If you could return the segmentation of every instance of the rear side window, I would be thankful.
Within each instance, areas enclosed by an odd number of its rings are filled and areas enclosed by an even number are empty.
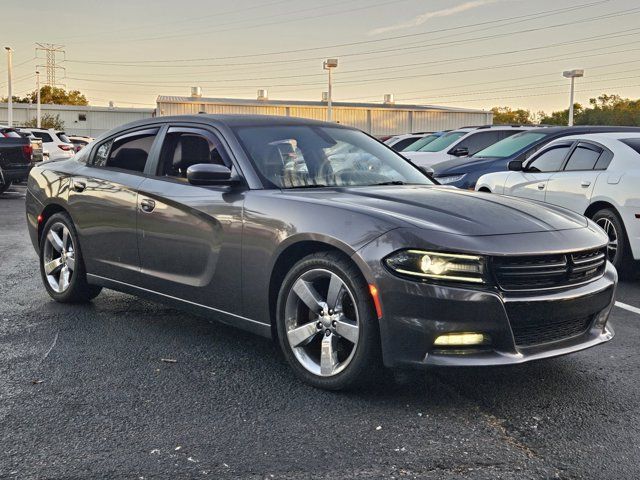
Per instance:
[[[484,132],[480,132],[470,135],[457,144],[454,148],[467,148],[470,156],[504,138],[503,131],[486,131]],[[515,135],[516,131],[513,132]]]
[[[43,132],[32,132],[35,137],[42,139],[43,143],[48,143],[53,142],[53,140],[51,136],[47,133]]]
[[[107,140],[98,146],[93,161],[93,166],[113,168],[143,173],[152,146],[157,134],[158,129],[150,129]]]
[[[554,172],[559,171],[570,148],[570,144],[565,146],[560,146],[552,148],[543,152],[527,166],[527,171],[532,172]]]
[[[403,139],[397,142],[393,145],[392,144],[391,148],[397,151],[401,151],[412,144],[415,143],[418,138],[414,137],[410,138]]]
[[[573,152],[570,157],[565,168],[566,171],[574,171],[593,170],[602,152],[603,151],[590,148],[585,146],[579,145]]]
[[[634,138],[630,139],[622,139],[621,142],[625,144],[640,154],[640,138]]]

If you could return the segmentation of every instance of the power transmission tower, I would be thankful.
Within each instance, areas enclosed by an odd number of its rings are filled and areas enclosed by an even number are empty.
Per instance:
[[[38,55],[38,51],[44,51],[46,55],[46,84],[52,87],[57,86],[56,77],[56,73],[58,69],[64,69],[64,67],[57,65],[56,54],[62,54],[64,60],[66,56],[66,53],[64,49],[64,45],[45,43],[36,43],[36,56]]]

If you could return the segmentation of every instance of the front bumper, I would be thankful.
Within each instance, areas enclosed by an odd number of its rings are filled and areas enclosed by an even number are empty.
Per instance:
[[[510,294],[496,290],[486,290],[456,286],[437,285],[401,279],[387,271],[379,271],[376,279],[383,310],[380,326],[384,362],[388,367],[409,366],[419,367],[434,366],[485,366],[514,364],[563,355],[585,349],[611,340],[614,335],[613,329],[605,324],[614,303],[617,274],[613,266],[608,264],[603,276],[587,284],[558,291],[544,291],[526,294]],[[538,324],[548,318],[550,325],[565,318],[585,318],[588,326],[579,333],[565,337],[559,336],[550,341],[520,346],[514,336],[514,325],[521,325],[530,319]],[[439,335],[457,332],[477,332],[490,336],[491,344],[481,347],[446,348],[433,346],[435,340]]]

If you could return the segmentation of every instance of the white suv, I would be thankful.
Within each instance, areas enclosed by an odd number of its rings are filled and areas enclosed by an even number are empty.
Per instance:
[[[454,158],[472,155],[497,142],[517,133],[533,128],[524,126],[489,126],[465,127],[447,133],[427,144],[418,151],[406,151],[402,154],[420,167],[428,167]]]
[[[22,130],[31,132],[36,137],[41,139],[44,153],[45,159],[56,160],[71,158],[75,153],[75,147],[66,136],[63,132],[58,132],[53,129],[22,129]]]

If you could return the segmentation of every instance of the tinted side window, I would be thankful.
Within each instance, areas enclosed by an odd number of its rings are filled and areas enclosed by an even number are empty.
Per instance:
[[[628,139],[624,139],[620,141],[625,144],[640,154],[640,139],[638,138],[632,138]]]
[[[108,140],[100,145],[96,151],[93,161],[93,166],[115,168],[138,172],[144,171],[149,154],[157,133],[157,129],[152,129],[130,134],[114,139]]]
[[[479,132],[469,136],[454,147],[457,148],[462,148],[466,147],[469,151],[469,155],[472,155],[504,138],[501,131],[488,131],[484,132]]]
[[[215,164],[231,166],[230,160],[219,139],[212,133],[202,129],[174,127],[170,129],[165,137],[160,158],[161,165],[160,170],[160,175],[181,178],[186,178],[186,173],[189,166],[197,164]]]
[[[53,142],[53,140],[51,136],[47,133],[43,132],[32,132],[35,137],[42,139],[43,143],[52,142]]]
[[[561,146],[549,149],[542,153],[527,166],[527,171],[534,172],[556,172],[560,169],[567,154],[571,146],[567,145],[568,146]]]
[[[584,146],[578,146],[571,155],[565,167],[565,171],[593,170],[602,152],[591,149]]]

